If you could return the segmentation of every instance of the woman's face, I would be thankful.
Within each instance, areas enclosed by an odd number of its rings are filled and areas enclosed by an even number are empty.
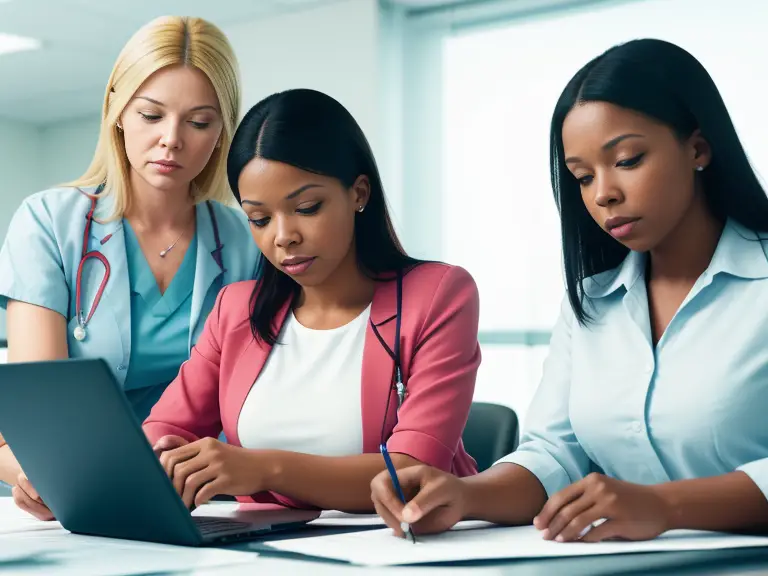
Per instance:
[[[153,187],[160,190],[174,190],[186,186],[203,171],[220,139],[223,126],[218,99],[211,83],[205,74],[199,70],[191,67],[174,66],[161,69],[148,78],[135,94],[122,113],[120,121],[124,138],[125,146],[133,177],[137,176]]]
[[[271,264],[303,286],[316,286],[325,282],[346,258],[353,254],[355,219],[356,212],[367,203],[369,195],[368,179],[362,175],[349,190],[337,179],[311,173],[281,162],[254,158],[241,172],[238,183],[242,207],[249,219],[254,240],[263,254]]]
[[[567,168],[579,182],[583,201],[591,216],[604,231],[632,250],[643,252],[654,249],[676,228],[690,210],[696,198],[695,174],[698,166],[705,167],[710,161],[709,147],[697,132],[683,143],[668,126],[636,112],[606,102],[588,102],[575,106],[566,117],[561,131]]]

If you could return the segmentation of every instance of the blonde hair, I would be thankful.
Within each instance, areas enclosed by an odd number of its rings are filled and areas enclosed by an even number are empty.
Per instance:
[[[104,99],[100,132],[94,156],[89,167],[81,177],[65,186],[86,187],[105,185],[102,194],[113,196],[111,218],[121,218],[128,206],[130,186],[129,181],[130,168],[122,135],[117,127],[119,118],[139,87],[156,71],[169,66],[180,65],[193,67],[203,72],[211,82],[218,98],[222,116],[223,126],[221,138],[206,166],[194,180],[191,187],[196,203],[211,200],[230,202],[232,198],[226,175],[226,160],[237,123],[241,100],[238,64],[231,46],[222,31],[206,20],[192,17],[166,16],[153,20],[137,31],[124,47],[118,57],[108,82]]]

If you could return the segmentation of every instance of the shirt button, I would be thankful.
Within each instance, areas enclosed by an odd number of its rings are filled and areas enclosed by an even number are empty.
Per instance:
[[[120,364],[116,367],[118,371],[123,371],[125,370],[125,366],[122,364]]]

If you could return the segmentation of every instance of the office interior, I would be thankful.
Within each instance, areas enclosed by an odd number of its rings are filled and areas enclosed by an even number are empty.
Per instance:
[[[232,42],[241,68],[244,112],[261,98],[286,88],[309,87],[329,93],[351,111],[369,138],[381,170],[396,229],[409,254],[465,267],[477,281],[481,297],[480,340],[483,355],[474,400],[510,406],[524,427],[528,406],[539,382],[550,336],[564,294],[559,221],[549,179],[549,121],[561,89],[578,68],[611,45],[643,36],[670,40],[696,55],[716,81],[753,164],[760,175],[768,174],[768,117],[760,113],[768,86],[764,55],[768,52],[768,3],[761,0],[395,0],[109,0],[0,0],[0,243],[5,237],[11,217],[26,196],[78,177],[87,167],[95,148],[105,84],[120,48],[140,26],[163,13],[202,16],[220,26]],[[5,361],[5,319],[0,309],[0,363]]]

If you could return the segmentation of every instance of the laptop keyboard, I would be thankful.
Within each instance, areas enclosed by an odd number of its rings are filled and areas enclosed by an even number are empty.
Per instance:
[[[253,526],[248,523],[226,519],[209,517],[192,517],[195,523],[202,535],[206,536],[237,531],[246,531]]]

